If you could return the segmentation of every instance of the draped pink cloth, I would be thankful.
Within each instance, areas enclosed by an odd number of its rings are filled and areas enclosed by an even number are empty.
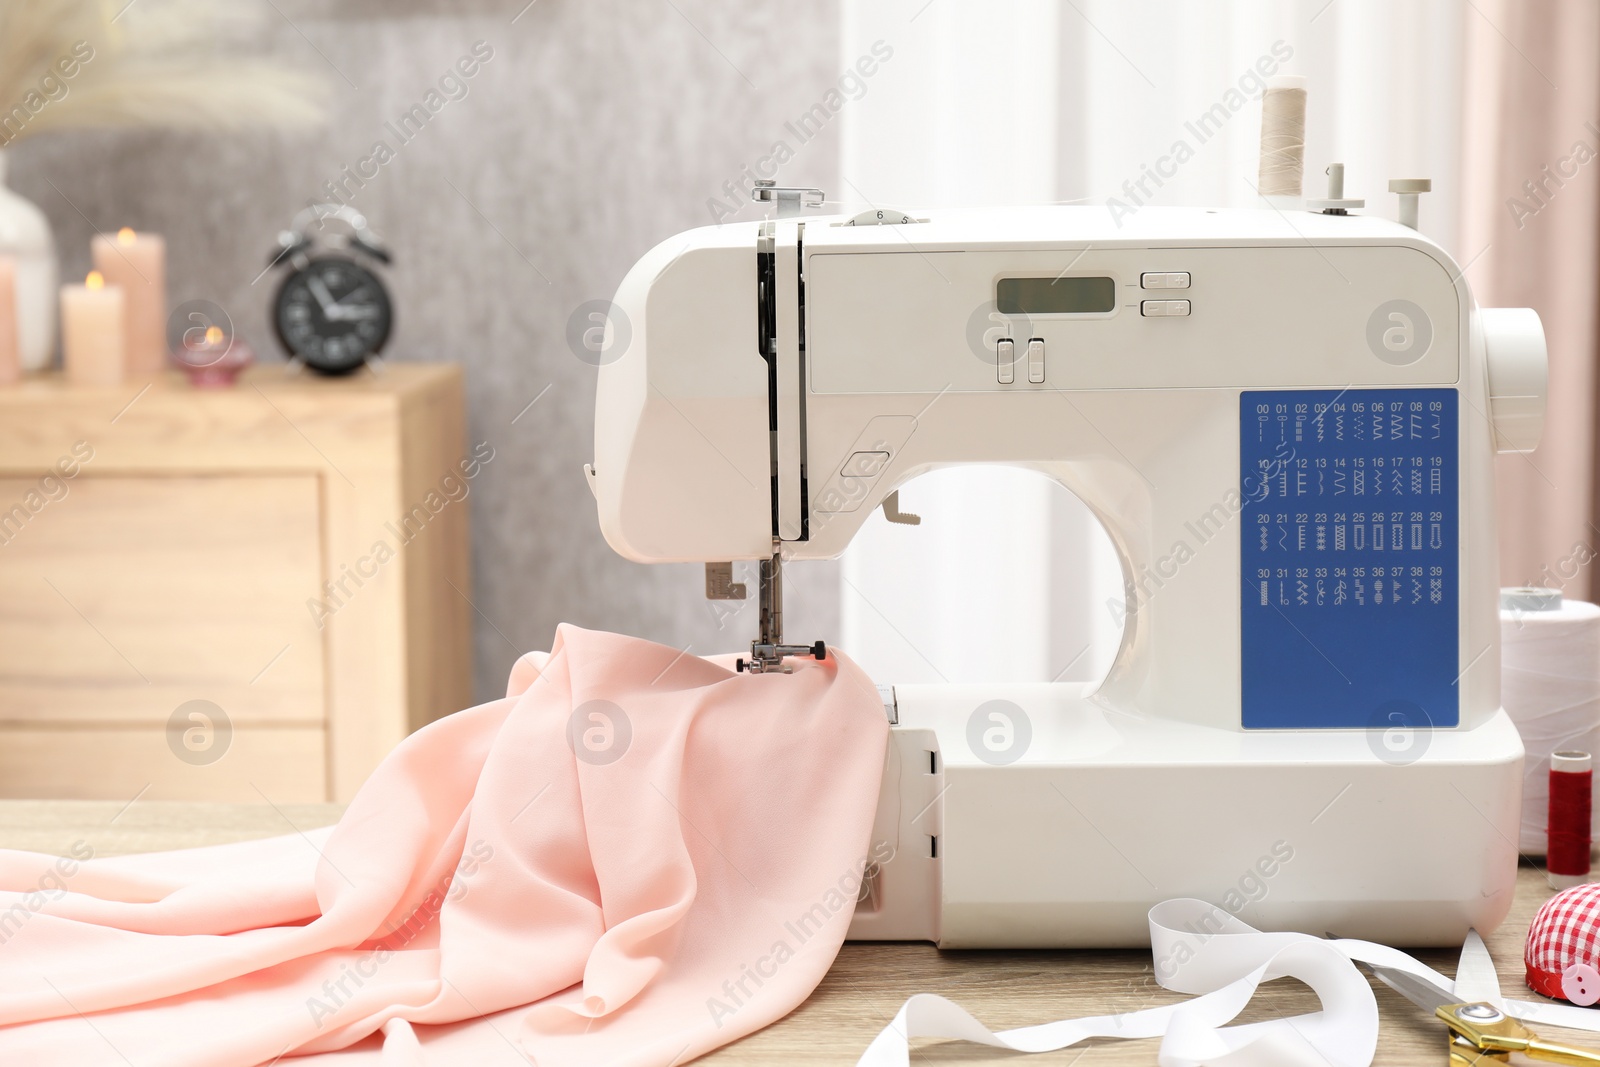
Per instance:
[[[302,835],[173,853],[79,862],[28,853],[0,852],[0,1064],[261,1065],[289,1055],[295,1063],[641,1065],[678,1064],[769,1024],[802,1003],[825,973],[843,941],[863,873],[888,730],[880,701],[866,675],[836,654],[788,674],[739,675],[724,665],[637,639],[561,626],[552,650],[517,661],[506,698],[443,718],[405,740],[372,775],[337,826]]]

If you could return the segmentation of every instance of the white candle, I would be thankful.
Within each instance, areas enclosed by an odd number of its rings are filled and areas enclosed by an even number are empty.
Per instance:
[[[63,286],[61,292],[62,336],[63,360],[67,378],[73,385],[92,387],[117,386],[123,381],[126,366],[124,336],[124,294],[120,288],[106,285],[104,277],[98,272],[90,272],[84,284]]]
[[[116,236],[96,235],[92,240],[93,267],[104,277],[108,286],[119,288],[123,291],[127,366],[128,374],[143,377],[161,371],[167,364],[166,322],[165,245],[163,236],[123,228]]]
[[[16,310],[16,260],[9,256],[0,256],[0,385],[10,385],[18,381],[21,373],[19,327]]]

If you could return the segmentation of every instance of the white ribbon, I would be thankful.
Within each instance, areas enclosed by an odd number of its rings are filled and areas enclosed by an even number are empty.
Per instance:
[[[1166,989],[1198,995],[1192,1000],[1127,1013],[1067,1020],[998,1032],[991,1031],[954,1003],[936,995],[914,995],[860,1057],[857,1067],[908,1067],[910,1040],[921,1037],[954,1038],[1029,1053],[1059,1050],[1092,1037],[1139,1038],[1162,1037],[1157,1063],[1166,1067],[1369,1067],[1376,1051],[1379,1015],[1372,988],[1352,960],[1400,969],[1452,989],[1452,980],[1401,951],[1367,941],[1319,938],[1307,934],[1260,932],[1222,909],[1195,899],[1172,899],[1151,908],[1149,922],[1156,980]],[[1229,1026],[1264,982],[1286,977],[1296,978],[1317,992],[1322,1010],[1293,1017]],[[1600,1012],[1562,1004],[1506,1001],[1498,1006],[1516,1017],[1600,1032]]]

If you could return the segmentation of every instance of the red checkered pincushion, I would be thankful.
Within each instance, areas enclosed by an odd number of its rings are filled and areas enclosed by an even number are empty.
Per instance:
[[[1530,926],[1525,949],[1526,978],[1530,988],[1543,995],[1588,1006],[1600,999],[1600,884],[1582,884],[1557,893],[1542,906]]]

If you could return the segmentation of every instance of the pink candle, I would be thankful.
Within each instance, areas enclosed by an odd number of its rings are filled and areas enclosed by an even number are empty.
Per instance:
[[[0,255],[0,385],[10,385],[18,381],[21,374],[19,347],[19,330],[16,312],[16,263],[14,257]]]
[[[160,372],[167,364],[166,324],[165,245],[163,237],[122,228],[116,236],[96,235],[92,240],[93,268],[104,277],[108,286],[122,289],[124,305],[127,370],[133,376],[144,376]]]
[[[84,285],[63,285],[61,293],[62,337],[63,360],[67,378],[73,385],[91,387],[117,386],[123,381],[126,369],[124,335],[124,294],[120,288],[106,285],[104,277],[97,271],[89,274]]]

